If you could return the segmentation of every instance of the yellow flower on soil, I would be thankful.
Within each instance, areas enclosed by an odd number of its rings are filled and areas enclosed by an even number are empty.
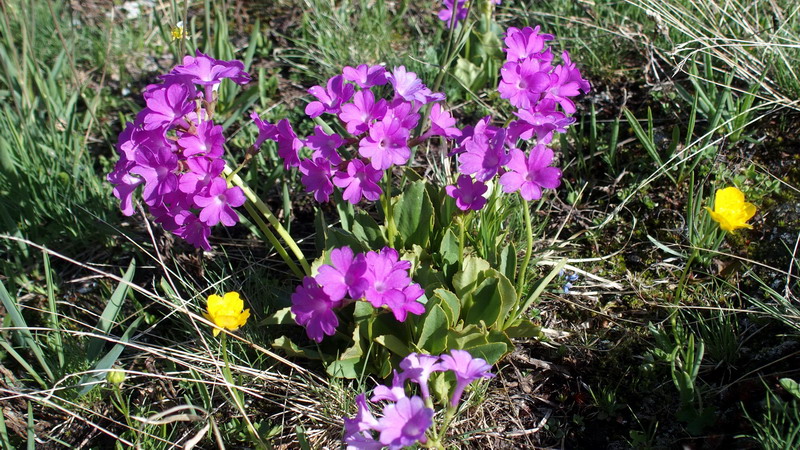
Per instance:
[[[245,324],[250,315],[250,309],[243,310],[244,304],[238,292],[229,292],[223,295],[225,296],[213,295],[208,296],[207,305],[208,313],[203,315],[216,325],[212,335],[217,336],[223,328],[234,331]]]
[[[752,225],[745,223],[755,215],[756,211],[755,205],[744,201],[744,195],[740,190],[735,187],[728,187],[716,191],[714,203],[714,209],[706,208],[710,214],[713,220],[719,223],[721,229],[730,232],[740,228],[747,228],[752,229]]]

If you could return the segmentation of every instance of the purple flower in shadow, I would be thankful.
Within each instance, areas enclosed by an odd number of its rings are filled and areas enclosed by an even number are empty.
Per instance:
[[[317,283],[313,277],[305,277],[302,283],[291,296],[292,305],[291,310],[298,324],[305,327],[308,337],[317,342],[321,342],[325,335],[334,335],[338,324],[338,319],[332,308],[340,306],[341,302],[334,302],[330,298]]]
[[[463,211],[472,210],[479,210],[483,208],[488,200],[482,196],[487,190],[487,186],[483,183],[479,181],[474,181],[469,175],[460,175],[455,186],[451,185],[445,187],[447,195],[455,199],[457,207]]]

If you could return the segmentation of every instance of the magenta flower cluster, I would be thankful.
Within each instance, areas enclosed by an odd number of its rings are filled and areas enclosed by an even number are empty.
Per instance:
[[[314,86],[307,91],[317,99],[306,105],[305,114],[312,119],[325,114],[336,116],[346,133],[339,134],[320,126],[315,127],[314,134],[303,139],[297,136],[288,120],[284,119],[275,124],[264,122],[255,113],[252,117],[260,130],[256,148],[268,138],[277,142],[279,156],[283,159],[286,169],[294,167],[300,171],[302,184],[320,202],[328,202],[336,187],[341,189],[343,198],[355,205],[362,200],[377,201],[383,191],[379,185],[384,171],[395,165],[405,165],[410,158],[412,146],[431,136],[455,137],[462,133],[455,126],[455,119],[437,103],[432,106],[430,129],[422,136],[412,140],[411,131],[418,126],[421,117],[419,113],[423,105],[444,101],[444,94],[434,93],[424,85],[414,72],[408,72],[403,65],[390,72],[383,67],[363,64],[356,67],[344,67],[342,74],[330,78],[325,86]],[[393,98],[386,99],[375,97],[379,87],[388,84],[392,86]],[[311,150],[311,157],[301,159],[299,151],[305,147]],[[348,145],[357,145],[357,151],[352,156],[347,150]]]
[[[209,237],[213,226],[220,223],[228,227],[237,224],[239,217],[234,209],[245,202],[245,197],[240,187],[229,187],[225,178],[221,176],[226,163],[222,160],[224,141],[221,125],[215,125],[211,116],[215,93],[222,80],[227,78],[238,84],[246,84],[250,79],[241,62],[217,60],[197,51],[196,56],[188,56],[168,74],[161,76],[162,82],[147,86],[144,93],[146,106],[121,133],[116,147],[120,157],[114,169],[106,178],[115,185],[113,193],[119,200],[123,215],[134,214],[134,194],[140,186],[142,199],[158,222],[167,230],[172,232],[199,248],[210,250]]]
[[[409,313],[419,315],[424,312],[424,305],[418,301],[423,296],[424,291],[419,284],[412,282],[409,273],[411,266],[410,261],[400,261],[398,252],[394,249],[386,247],[379,252],[371,251],[365,254],[355,254],[348,246],[331,250],[330,258],[331,264],[323,264],[315,277],[305,277],[302,283],[291,297],[292,305],[291,310],[294,314],[297,323],[305,327],[308,338],[320,343],[326,335],[333,335],[338,325],[338,319],[334,310],[342,307],[355,300],[364,299],[376,308],[386,308],[392,312],[396,320],[404,323]]]
[[[491,117],[487,116],[473,127],[465,127],[453,153],[458,155],[458,179],[455,186],[447,186],[447,194],[454,198],[458,207],[463,210],[480,210],[487,202],[482,196],[487,189],[486,183],[497,176],[504,193],[518,192],[527,201],[541,198],[543,189],[556,189],[561,183],[561,170],[551,166],[555,154],[547,145],[552,141],[555,133],[563,133],[576,120],[570,116],[576,111],[572,98],[591,89],[589,83],[581,77],[579,69],[571,61],[567,52],[562,53],[562,64],[553,65],[553,52],[545,43],[554,38],[550,34],[539,34],[539,26],[520,29],[512,27],[507,30],[505,39],[507,60],[501,69],[502,78],[498,87],[501,97],[508,100],[518,110],[514,113],[518,119],[510,122],[507,128],[491,126]],[[522,141],[532,141],[533,146],[527,154],[517,146]]]
[[[450,408],[457,408],[465,388],[475,380],[494,377],[489,371],[492,367],[480,358],[473,358],[466,350],[453,350],[448,354],[440,356],[412,353],[400,362],[401,372],[394,372],[392,386],[378,386],[370,399],[371,403],[385,402],[380,419],[376,419],[370,410],[365,394],[361,394],[356,397],[357,413],[355,418],[344,418],[344,441],[349,449],[358,450],[383,448],[398,449],[418,443],[427,443],[426,433],[433,424],[434,409],[430,397],[428,384],[431,376],[434,372],[452,371],[456,379],[456,385],[450,400]],[[406,396],[406,381],[414,383],[419,387],[420,395]]]

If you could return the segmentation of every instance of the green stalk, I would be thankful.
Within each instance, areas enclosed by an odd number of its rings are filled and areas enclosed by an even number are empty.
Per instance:
[[[280,243],[280,242],[270,230],[268,225],[261,219],[252,203],[248,201],[244,205],[249,214],[258,227],[273,246],[280,256],[284,260],[295,275],[302,279],[304,275],[303,271],[299,268],[289,256],[286,251]]]
[[[392,189],[391,178],[391,170],[387,170],[385,176],[384,209],[389,248],[390,247],[394,248],[394,242],[396,234],[396,227],[394,223],[393,214],[392,198],[391,193]]]
[[[245,411],[243,398],[241,398],[241,393],[232,387],[235,383],[230,368],[230,364],[227,351],[227,334],[223,332],[220,345],[224,364],[223,375],[228,383],[227,387],[236,406],[247,424],[248,431],[255,442],[258,449],[265,449],[269,447],[263,442]]]
[[[463,262],[465,242],[465,224],[466,216],[462,215],[459,219],[459,252],[458,256],[459,262],[459,267],[463,270]]]
[[[310,275],[311,271],[310,266],[297,244],[288,232],[274,215],[266,204],[258,197],[241,177],[226,167],[223,174],[227,177],[230,176],[230,182],[234,185],[240,187],[244,193],[246,197],[258,211],[270,224],[298,260],[303,269],[304,275]],[[274,247],[284,249],[283,253],[279,252],[284,260],[288,263],[291,263],[285,250],[279,242]],[[254,219],[258,215],[253,215]]]
[[[453,60],[451,53],[452,53],[455,33],[456,14],[452,14],[447,42],[444,54],[439,66],[439,71],[432,87],[432,92],[437,92],[442,84],[444,76],[446,72]],[[418,125],[416,134],[418,137],[422,135],[422,130],[429,116],[431,106],[429,105],[423,109],[423,116]],[[466,24],[472,8],[473,1],[469,1],[467,8],[467,16],[463,22],[461,28],[457,41],[461,41],[467,29]],[[413,160],[416,151],[414,146],[411,155],[411,160]]]
[[[526,239],[526,250],[523,262],[520,268],[516,287],[517,293],[520,297],[523,295],[528,267],[531,258],[533,243],[533,236],[530,212],[529,209],[530,206],[527,200],[523,199],[523,210],[525,223]]]
[[[698,255],[698,250],[693,250],[684,268],[676,290],[675,295],[673,299],[673,304],[677,306],[680,301],[692,264]],[[677,312],[677,309],[673,310]]]

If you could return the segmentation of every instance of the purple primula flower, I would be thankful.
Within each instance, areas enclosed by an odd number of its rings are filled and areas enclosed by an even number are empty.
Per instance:
[[[410,149],[407,145],[407,139],[409,135],[409,130],[402,127],[400,120],[394,119],[388,120],[384,119],[373,126],[370,130],[369,137],[362,138],[359,144],[359,155],[369,158],[373,168],[383,170],[387,169],[393,165],[401,165],[406,163],[410,156]]]
[[[420,315],[425,312],[425,308],[423,304],[416,301],[424,295],[424,291],[418,283],[412,283],[402,289],[402,297],[392,294],[386,296],[387,302],[386,307],[391,310],[396,320],[400,322],[405,322],[408,314]]]
[[[341,136],[335,133],[329,135],[324,132],[321,126],[317,126],[313,129],[315,134],[308,137],[305,141],[305,146],[313,150],[312,158],[320,157],[328,160],[330,164],[337,165],[341,163],[342,159],[337,151],[345,142]]]
[[[487,190],[487,185],[479,181],[474,181],[469,175],[460,175],[455,186],[449,185],[445,187],[446,194],[456,200],[456,206],[463,211],[472,210],[479,210],[483,208],[488,200],[482,196]]]
[[[448,111],[443,108],[440,104],[437,103],[432,106],[430,113],[431,127],[429,134],[441,136],[448,138],[460,137],[462,133],[456,126],[455,128],[456,121]]]
[[[352,419],[344,418],[345,436],[346,437],[353,434],[375,429],[378,424],[378,422],[370,411],[366,401],[366,395],[362,393],[356,396],[355,401],[357,408],[356,416]]]
[[[421,390],[422,396],[425,399],[429,398],[429,393],[428,382],[433,372],[441,371],[445,370],[437,364],[440,360],[439,356],[434,356],[425,354],[411,353],[400,362],[400,367],[403,371],[403,375],[405,379],[410,380],[418,384]]]
[[[466,141],[465,147],[466,151],[459,155],[459,172],[468,175],[475,174],[475,177],[478,181],[485,182],[491,179],[509,159],[509,155],[505,152],[505,130],[503,129],[490,138],[483,134],[474,134],[470,140]]]
[[[157,223],[161,223],[163,228],[168,231],[176,232],[183,226],[188,217],[192,214],[190,210],[193,206],[192,201],[184,194],[178,191],[163,196],[163,201],[160,205],[151,207],[149,212],[154,216]]]
[[[567,114],[573,114],[576,110],[574,102],[568,97],[573,97],[579,95],[582,89],[585,93],[589,93],[590,87],[589,82],[581,78],[580,72],[570,60],[567,52],[563,52],[562,56],[566,65],[560,65],[555,68],[551,77],[555,80],[551,83],[545,94],[545,99],[550,99],[558,103]]]
[[[507,54],[507,61],[511,61],[516,62],[539,54],[545,48],[545,42],[554,39],[554,36],[549,34],[539,34],[540,26],[534,28],[526,27],[521,30],[512,26],[507,30],[506,37],[504,41],[507,47],[505,50]]]
[[[308,337],[317,342],[321,342],[325,335],[334,335],[338,324],[338,319],[332,308],[340,306],[341,302],[333,302],[312,277],[305,277],[302,283],[291,296],[292,305],[291,310],[298,324],[305,327]]]
[[[316,201],[323,203],[327,202],[334,189],[331,179],[333,172],[331,164],[328,159],[321,157],[315,157],[302,160],[299,166],[299,170],[302,174],[301,181],[306,188],[308,192],[313,194]]]
[[[388,81],[386,77],[386,72],[384,67],[378,65],[374,66],[369,66],[365,64],[362,64],[354,68],[350,66],[343,67],[343,75],[345,80],[353,82],[363,89],[367,89],[373,86],[385,85]]]
[[[507,165],[508,171],[501,176],[499,182],[503,187],[503,192],[509,193],[519,191],[521,196],[528,201],[539,199],[542,195],[542,188],[555,189],[560,185],[561,175],[561,170],[554,167],[549,167],[554,157],[553,150],[540,144],[531,149],[528,159],[520,149],[512,149],[510,160]]]
[[[120,159],[115,166],[115,169],[107,175],[107,180],[115,185],[112,192],[114,196],[120,200],[120,208],[123,214],[131,217],[134,213],[132,196],[138,186],[145,181],[143,178],[136,176],[130,174],[129,170],[134,166],[134,162]]]
[[[204,157],[197,157],[195,158],[188,158],[185,162],[189,170],[181,175],[179,180],[178,189],[182,192],[192,196],[203,193],[213,180],[217,178],[222,172],[225,166],[224,160],[220,159],[216,159],[210,160]]]
[[[146,104],[147,104],[146,113],[143,117],[144,129],[149,130],[168,127],[188,114],[195,109],[194,94],[194,86],[188,85],[181,83],[169,83],[171,84],[162,85],[145,94]]]
[[[315,279],[332,301],[339,301],[349,294],[350,298],[357,299],[362,297],[369,281],[364,277],[367,268],[366,261],[363,254],[354,255],[350,247],[346,246],[337,249],[333,249],[330,254],[331,264],[321,266]]]
[[[526,109],[536,104],[544,92],[551,88],[553,78],[549,72],[553,69],[548,65],[542,65],[540,61],[535,59],[528,59],[518,63],[514,62],[507,62],[501,69],[502,79],[499,84],[498,89],[502,98],[508,99],[512,105],[519,108]]]
[[[296,135],[288,119],[281,119],[276,126],[277,132],[278,154],[284,161],[284,166],[287,171],[292,167],[296,167],[300,166],[299,151],[303,146],[303,142]]]
[[[134,161],[137,153],[143,148],[169,147],[170,145],[164,136],[163,130],[159,129],[155,130],[146,130],[142,127],[142,123],[135,123],[128,122],[124,130],[120,133],[116,147],[118,152],[124,161]]]
[[[254,149],[259,149],[263,142],[268,139],[276,141],[278,137],[278,133],[277,126],[261,119],[256,112],[252,112],[250,116],[258,128],[259,132],[256,141],[253,145]]]
[[[392,386],[391,388],[384,385],[380,385],[376,387],[370,400],[373,403],[384,400],[395,402],[406,397],[404,386],[406,377],[394,371]]]
[[[151,206],[157,206],[161,201],[161,197],[176,190],[178,185],[178,175],[174,172],[178,167],[177,156],[167,147],[160,147],[153,149],[144,149],[136,154],[136,165],[130,169],[130,173],[141,176],[145,181],[143,193],[143,197],[146,203]]]
[[[214,59],[196,49],[196,56],[193,57],[189,55],[185,56],[183,60],[183,64],[175,67],[170,74],[190,76],[193,83],[205,86],[213,86],[219,84],[222,80],[226,78],[230,79],[236,83],[242,85],[250,82],[250,76],[245,72],[243,63],[237,60],[227,61]],[[208,101],[213,100],[209,98]]]
[[[194,196],[194,203],[202,209],[199,215],[199,219],[208,225],[213,226],[220,222],[226,226],[234,226],[239,220],[239,216],[233,208],[238,207],[244,204],[246,199],[240,187],[236,186],[231,188],[227,188],[227,181],[222,177],[213,179],[208,189],[207,194]]]
[[[196,247],[201,248],[206,251],[211,251],[211,247],[208,240],[212,229],[206,224],[197,218],[194,214],[190,214],[183,219],[183,226],[179,229],[175,231],[177,235]]]
[[[354,86],[344,82],[343,75],[338,75],[329,79],[327,85],[327,89],[320,86],[314,86],[307,91],[319,100],[308,104],[305,109],[305,114],[312,118],[316,117],[324,113],[338,114],[342,103],[347,102],[353,96]]]
[[[417,126],[420,119],[419,110],[422,105],[421,103],[413,102],[408,102],[400,99],[391,103],[393,104],[388,109],[382,120],[387,123],[392,120],[399,121],[401,127],[409,131]]]
[[[346,172],[338,171],[334,177],[333,182],[336,186],[344,189],[343,196],[344,199],[355,205],[361,201],[362,196],[370,201],[377,201],[382,193],[382,190],[378,184],[383,175],[381,170],[373,168],[370,164],[366,164],[359,159],[353,159],[348,163]]]
[[[223,129],[221,125],[214,125],[212,121],[201,121],[195,128],[195,134],[184,133],[177,142],[180,147],[183,148],[183,156],[186,157],[201,154],[213,158],[221,157],[223,153],[223,143],[224,145]]]
[[[481,378],[489,378],[494,377],[494,374],[490,373],[491,367],[486,361],[481,358],[473,358],[470,353],[464,350],[452,350],[450,354],[442,355],[438,368],[444,371],[448,370],[452,370],[456,377],[456,387],[451,398],[450,406],[457,407],[464,390],[471,382]]]
[[[407,101],[416,101],[421,104],[425,104],[430,102],[444,100],[444,94],[438,93],[434,93],[424,85],[415,72],[407,72],[404,66],[399,66],[386,76],[394,88],[396,98],[401,98]]]
[[[512,122],[509,126],[509,134],[513,142],[518,138],[528,140],[536,136],[536,144],[547,144],[551,142],[553,137],[553,132],[565,133],[568,126],[575,122],[575,119],[567,116],[563,113],[555,110],[556,106],[555,101],[548,99],[544,99],[538,103],[535,107],[527,110],[518,110],[515,114],[522,120]]]
[[[563,51],[562,54],[563,65],[560,73],[556,74],[562,78],[562,74],[571,81],[577,82],[579,90],[585,94],[591,92],[591,86],[588,80],[582,78],[580,71],[575,63],[572,62],[567,51]]]
[[[340,120],[346,123],[346,128],[348,132],[354,135],[358,135],[368,131],[371,123],[375,120],[383,118],[387,110],[387,100],[381,99],[376,103],[373,93],[368,90],[355,92],[352,103],[342,105],[339,115]]]
[[[364,277],[368,280],[368,286],[365,292],[365,298],[376,308],[389,305],[404,305],[406,298],[402,290],[410,284],[411,280],[408,274],[411,264],[407,261],[399,261],[399,255],[397,251],[389,247],[384,247],[379,253],[371,251],[366,254],[367,270]]]
[[[376,428],[380,433],[380,442],[392,449],[399,449],[403,447],[412,445],[417,442],[423,443],[428,442],[425,433],[432,424],[434,412],[432,408],[427,408],[422,398],[416,396],[409,398],[402,398],[397,401],[386,406],[383,410],[383,415]]]
[[[462,20],[466,19],[468,11],[464,6],[467,0],[443,0],[443,6],[446,7],[438,12],[438,18],[447,23],[448,28]],[[454,9],[455,11],[455,22],[452,20]]]
[[[343,440],[346,445],[346,450],[383,450],[385,447],[382,443],[366,433],[362,432],[346,435]]]

